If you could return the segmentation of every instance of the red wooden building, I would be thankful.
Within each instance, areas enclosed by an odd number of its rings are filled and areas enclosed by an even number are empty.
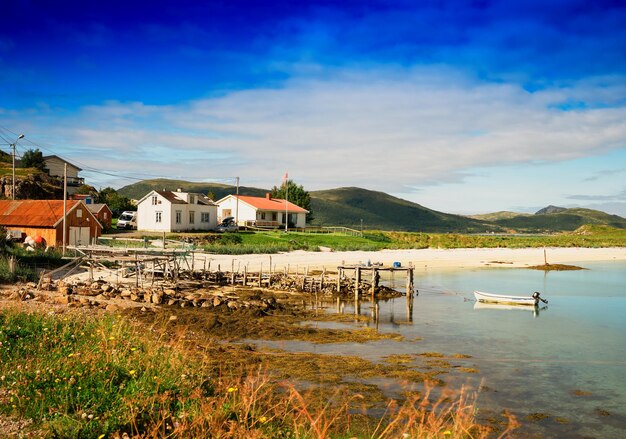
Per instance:
[[[112,227],[112,218],[113,214],[110,208],[106,204],[102,203],[97,203],[93,204],[87,204],[88,209],[94,214],[105,230],[110,230]]]
[[[44,239],[47,246],[63,246],[63,200],[0,200],[0,225],[15,235],[19,235],[23,238],[40,236]],[[71,245],[88,245],[102,233],[102,225],[82,201],[68,200],[66,215],[66,244]]]

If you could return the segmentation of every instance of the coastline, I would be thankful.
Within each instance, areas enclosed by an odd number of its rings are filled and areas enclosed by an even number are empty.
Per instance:
[[[224,270],[230,270],[231,265],[240,266],[246,265],[251,270],[269,269],[270,261],[273,268],[282,270],[289,265],[291,271],[295,271],[296,267],[301,268],[335,270],[340,264],[379,263],[390,265],[398,261],[404,266],[412,264],[419,269],[454,269],[488,267],[523,267],[544,264],[544,247],[515,249],[507,248],[430,249],[362,251],[317,252],[301,251],[273,254],[221,255],[215,254],[202,255],[211,263],[211,269],[216,269],[218,264]],[[598,248],[571,248],[547,247],[546,251],[548,264],[562,263],[612,261],[626,261],[626,247]],[[196,259],[195,269],[203,268],[204,260]]]

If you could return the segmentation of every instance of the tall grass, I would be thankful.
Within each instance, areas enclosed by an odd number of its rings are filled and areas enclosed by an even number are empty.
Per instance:
[[[5,256],[0,256],[0,283],[10,283],[18,281],[38,281],[38,275],[37,270],[17,261],[16,261],[14,270],[10,270],[10,265],[9,258]]]
[[[311,393],[302,393],[291,384],[274,382],[268,373],[258,370],[233,378],[230,371],[216,372],[198,352],[154,329],[139,327],[124,319],[112,316],[56,315],[28,312],[17,309],[0,310],[0,414],[31,419],[38,435],[45,437],[102,438],[124,433],[132,437],[153,438],[219,437],[256,438],[266,437],[303,438],[350,437],[394,438],[399,437],[432,438],[485,438],[491,430],[475,422],[475,398],[465,392],[444,395],[432,402],[428,390],[419,398],[411,398],[401,404],[390,402],[386,414],[377,421],[354,423],[359,396],[346,397],[340,388],[335,395],[322,401]],[[505,435],[516,425],[511,424]]]

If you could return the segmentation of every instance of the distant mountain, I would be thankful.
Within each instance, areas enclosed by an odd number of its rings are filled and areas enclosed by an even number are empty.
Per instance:
[[[572,231],[585,224],[606,225],[618,228],[626,228],[626,219],[599,211],[587,209],[567,209],[550,206],[541,210],[549,213],[521,214],[506,211],[468,217],[438,212],[415,203],[380,192],[354,187],[344,187],[335,189],[310,192],[314,219],[311,225],[342,226],[359,229],[362,219],[364,228],[372,229],[406,231],[475,233],[495,231],[515,230],[521,232]],[[123,187],[118,192],[127,197],[137,199],[141,198],[153,189],[175,190],[179,188],[185,191],[213,194],[215,200],[236,192],[234,186],[215,183],[203,183],[164,179],[146,180]],[[268,189],[241,186],[238,191],[241,195],[264,196]]]
[[[190,182],[181,180],[159,179],[153,179],[149,180],[145,180],[129,185],[125,186],[118,190],[118,193],[132,199],[139,199],[153,190],[166,190],[175,191],[179,188],[187,192],[192,192],[201,193],[207,195],[210,191],[214,196],[214,200],[218,200],[229,194],[235,194],[236,190],[235,186],[216,183]],[[240,195],[260,196],[264,196],[268,190],[250,187],[240,186],[239,191]]]
[[[358,228],[362,219],[365,227],[369,229],[408,231],[441,232],[482,232],[501,229],[492,224],[458,215],[447,214],[429,209],[418,204],[389,195],[385,193],[353,187],[346,187],[329,190],[311,192],[311,200],[314,219],[312,224],[321,225],[337,225]]]
[[[536,212],[535,211],[535,215],[550,214],[562,212],[567,210],[566,208],[550,205],[546,207],[541,209]]]
[[[500,211],[496,212],[484,214],[468,215],[469,218],[475,219],[483,221],[495,221],[503,219],[508,219],[520,216],[529,216],[532,214],[514,212],[508,211]]]
[[[504,227],[523,232],[554,231],[573,231],[584,225],[605,225],[617,228],[626,228],[626,219],[616,215],[612,215],[596,210],[580,208],[573,208],[571,209],[565,209],[552,213],[545,213],[541,214],[517,216],[510,218],[506,218],[495,220],[494,223]]]

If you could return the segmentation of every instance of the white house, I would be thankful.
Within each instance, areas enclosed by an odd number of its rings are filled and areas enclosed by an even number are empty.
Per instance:
[[[283,199],[273,199],[268,192],[265,197],[243,196],[229,195],[217,201],[218,209],[218,220],[220,221],[228,217],[235,217],[239,225],[245,226],[270,227],[280,227],[285,225],[286,212],[288,215],[288,223],[290,227],[302,228],[306,227],[306,215],[309,211]]]
[[[141,231],[163,231],[168,232],[201,231],[214,230],[217,226],[217,207],[215,203],[203,194],[178,191],[159,191],[153,190],[138,201],[137,208],[137,229]]]

